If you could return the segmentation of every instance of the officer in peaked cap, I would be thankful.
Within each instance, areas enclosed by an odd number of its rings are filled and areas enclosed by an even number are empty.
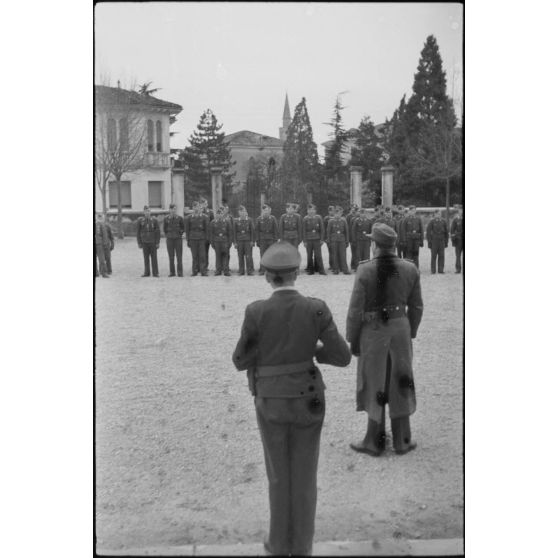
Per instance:
[[[279,241],[268,248],[261,259],[266,271],[266,279],[273,289],[273,293],[268,299],[252,302],[246,309],[241,335],[233,355],[233,362],[238,370],[248,370],[249,384],[255,399],[256,416],[263,446],[269,486],[270,523],[268,539],[264,542],[266,551],[275,555],[311,555],[313,538],[317,496],[317,472],[320,439],[325,411],[324,385],[321,373],[314,361],[343,367],[349,364],[351,356],[347,345],[339,333],[327,304],[322,300],[301,295],[294,287],[301,259],[297,249],[287,241]]]
[[[350,342],[352,354],[358,356],[357,375],[357,411],[366,411],[368,416],[367,433],[362,441],[350,445],[353,450],[373,456],[379,456],[385,450],[385,406],[389,405],[394,450],[396,454],[405,454],[417,446],[411,439],[410,416],[416,409],[416,402],[412,363],[412,339],[416,337],[423,311],[419,270],[411,262],[397,257],[395,250],[397,234],[391,227],[383,223],[373,225],[371,237],[375,243],[373,259],[360,265],[357,270],[347,316],[346,340]]]

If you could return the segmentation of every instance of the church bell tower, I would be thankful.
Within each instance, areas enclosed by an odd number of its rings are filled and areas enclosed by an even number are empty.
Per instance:
[[[279,128],[279,137],[283,142],[286,141],[287,135],[287,130],[291,123],[291,118],[289,104],[288,100],[288,96],[286,93],[283,115],[283,126]]]

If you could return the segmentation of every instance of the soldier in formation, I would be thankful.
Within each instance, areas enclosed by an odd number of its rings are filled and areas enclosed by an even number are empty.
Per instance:
[[[279,233],[277,220],[271,213],[271,207],[265,203],[262,207],[262,214],[256,219],[255,228],[255,240],[260,252],[260,263],[259,274],[263,275],[265,271],[261,264],[261,260],[266,250],[274,243],[278,240]]]
[[[416,207],[413,205],[409,207],[408,215],[407,215],[402,222],[400,229],[400,238],[405,247],[405,253],[406,257],[414,262],[417,268],[419,267],[419,248],[424,246],[424,231],[421,218],[416,213]]]
[[[380,456],[385,448],[385,407],[389,406],[393,445],[396,454],[405,454],[417,446],[411,439],[410,416],[416,409],[416,402],[412,362],[413,353],[411,340],[416,337],[423,311],[419,270],[410,262],[397,257],[395,253],[397,234],[392,228],[383,223],[376,223],[372,230],[372,238],[375,242],[374,259],[361,263],[357,271],[347,316],[346,340],[350,343],[352,354],[358,357],[357,372],[357,411],[366,411],[368,418],[367,431],[362,441],[349,445],[353,450],[373,456]]]
[[[149,277],[152,271],[153,277],[159,277],[157,257],[157,252],[160,242],[160,228],[157,219],[151,215],[150,208],[146,205],[144,208],[144,216],[140,217],[138,221],[137,232],[137,239],[138,247],[143,250],[144,264],[144,273],[141,277]],[[151,270],[150,268],[151,261]]]
[[[239,217],[234,220],[233,231],[233,241],[238,254],[239,268],[239,275],[254,275],[254,267],[252,255],[252,251],[255,241],[254,225],[252,220],[248,215],[246,208],[243,206],[239,206]]]
[[[226,212],[225,207],[220,207],[216,213],[215,219],[210,222],[210,234],[209,232],[210,243],[215,252],[216,268],[214,276],[223,274],[226,276],[231,276],[229,264],[230,260],[230,249],[233,242],[233,228],[232,223]]]
[[[266,280],[274,290],[268,299],[255,301],[247,306],[239,340],[233,354],[233,363],[238,370],[247,370],[251,392],[254,398],[256,416],[264,452],[269,491],[270,523],[269,532],[264,544],[265,551],[273,555],[303,556],[312,554],[317,496],[317,473],[321,432],[325,413],[325,387],[320,370],[314,361],[341,367],[348,366],[351,358],[349,348],[339,333],[326,302],[315,298],[302,296],[294,287],[301,259],[298,250],[285,240],[271,245],[263,256],[262,264],[266,271]]]
[[[191,250],[192,256],[192,276],[197,276],[199,272],[203,276],[207,276],[208,263],[206,253],[206,245],[209,241],[209,217],[203,213],[203,208],[198,201],[193,203],[193,213],[188,216],[185,221],[185,229],[187,244]]]
[[[95,259],[95,275],[97,278],[100,274],[104,278],[109,278],[112,272],[111,261],[111,252],[114,247],[114,240],[111,228],[108,224],[104,222],[104,216],[101,214],[97,214],[96,218],[94,235]],[[97,259],[99,263],[99,269],[97,266]]]
[[[407,208],[399,204],[397,213],[395,215],[396,227],[396,231],[398,236],[396,245],[397,253],[398,257],[405,258],[405,248],[404,244],[401,239],[401,226],[404,219],[407,213]]]
[[[437,269],[439,274],[444,274],[445,253],[445,249],[448,245],[448,229],[446,221],[442,219],[440,210],[436,210],[433,217],[427,225],[426,234],[428,247],[431,251],[431,273],[435,274]]]
[[[279,237],[281,240],[285,240],[293,245],[298,250],[299,245],[302,240],[302,221],[300,215],[297,213],[298,205],[294,203],[288,203],[286,206],[286,213],[281,216],[279,222]]]
[[[455,273],[461,273],[462,269],[462,255],[464,252],[464,229],[463,210],[461,205],[456,205],[457,210],[457,214],[452,221],[450,228],[450,233],[452,244],[455,249],[456,260],[455,263]]]
[[[373,222],[372,218],[368,217],[365,210],[361,208],[356,218],[353,219],[351,237],[355,240],[357,262],[361,262],[370,259],[370,252],[371,242],[370,235],[372,230]]]
[[[304,218],[302,224],[303,240],[307,253],[307,263],[306,272],[311,275],[317,272],[322,275],[326,275],[322,258],[322,246],[325,238],[324,223],[322,217],[316,214],[316,206],[310,203],[307,208],[307,214]]]
[[[351,274],[347,266],[346,251],[349,244],[349,231],[346,219],[342,216],[343,210],[340,206],[336,206],[334,217],[328,221],[327,238],[331,244],[333,256],[333,274],[339,274],[340,269],[345,274]]]
[[[169,277],[174,277],[178,271],[178,277],[183,277],[183,262],[182,258],[183,248],[184,220],[181,216],[177,215],[176,208],[176,204],[170,204],[169,209],[169,214],[164,218],[163,227],[166,239],[167,248],[169,259],[169,266],[170,270]],[[175,266],[175,255],[176,257],[176,269]]]

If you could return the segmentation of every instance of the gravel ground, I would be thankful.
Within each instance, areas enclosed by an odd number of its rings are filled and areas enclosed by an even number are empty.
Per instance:
[[[134,239],[116,241],[111,279],[96,279],[96,527],[98,548],[109,549],[164,545],[249,543],[263,541],[268,525],[267,484],[260,439],[245,374],[237,372],[230,361],[247,303],[270,295],[270,289],[262,277],[189,277],[191,262],[189,249],[184,251],[185,278],[168,278],[168,259],[163,238],[159,252],[160,278],[140,278],[144,261]],[[355,412],[356,358],[347,368],[321,367],[326,385],[327,411],[323,430],[318,479],[319,487],[315,541],[401,538],[454,538],[463,536],[463,463],[462,352],[463,292],[462,275],[453,274],[454,256],[451,246],[446,251],[446,275],[429,275],[429,250],[421,249],[422,284],[425,313],[414,345],[417,410],[410,421],[418,449],[404,456],[396,456],[390,447],[381,459],[353,453],[347,445],[363,437],[367,415]],[[354,278],[342,275],[300,276],[296,287],[303,293],[326,300],[343,335],[345,317]],[[232,273],[238,268],[235,250],[231,251]],[[210,274],[215,265],[210,249]]]

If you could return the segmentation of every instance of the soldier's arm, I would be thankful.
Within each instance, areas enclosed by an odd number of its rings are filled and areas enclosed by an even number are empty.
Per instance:
[[[259,246],[260,240],[260,219],[259,217],[255,219],[254,226],[254,240]]]
[[[298,243],[300,243],[302,241],[303,235],[302,218],[299,216],[297,220],[298,236]]]
[[[416,278],[410,295],[407,302],[408,310],[407,312],[411,330],[411,338],[415,339],[423,314],[423,304],[421,291],[420,278],[418,271],[416,271]]]
[[[331,242],[331,238],[332,219],[328,220],[328,221],[326,233],[326,240],[327,242]]]
[[[167,235],[168,231],[168,217],[165,217],[163,221],[163,229],[165,236]]]
[[[281,238],[283,235],[283,228],[284,220],[282,215],[279,220],[278,227],[279,237]]]
[[[140,218],[137,223],[137,242],[140,247],[141,247],[142,243],[141,236],[141,218]]]
[[[320,242],[324,242],[324,224],[323,219],[320,215],[319,217],[320,229]]]
[[[181,217],[179,217],[179,230],[181,238],[185,231],[185,226],[184,219]]]
[[[351,239],[348,222],[345,219],[345,233],[346,243],[350,243]]]
[[[273,226],[274,240],[278,240],[279,236],[278,224],[277,220],[273,215],[272,218],[274,224]]]
[[[353,353],[358,352],[358,348],[362,323],[362,317],[365,309],[366,295],[365,281],[363,275],[363,267],[359,266],[356,273],[348,310],[346,322],[346,339],[351,345]]]
[[[315,357],[318,362],[340,367],[347,366],[351,360],[351,353],[347,344],[339,332],[333,318],[330,310],[325,302],[318,300],[316,307],[316,313],[318,317],[320,330],[319,335],[319,340],[324,344],[316,350]]]
[[[250,217],[250,228],[251,238],[251,242],[254,243],[256,238],[255,231],[254,222]]]
[[[432,225],[433,221],[431,220],[428,224],[426,228],[426,236],[428,243],[431,243]]]
[[[245,315],[241,330],[241,335],[232,357],[233,362],[238,371],[245,370],[256,365],[257,361],[257,327],[249,305],[245,310]]]
[[[302,240],[305,244],[307,241],[307,236],[306,223],[307,217],[305,216],[302,220]]]
[[[155,227],[155,242],[157,246],[158,244],[159,246],[161,233],[159,223],[156,218],[154,223]]]

